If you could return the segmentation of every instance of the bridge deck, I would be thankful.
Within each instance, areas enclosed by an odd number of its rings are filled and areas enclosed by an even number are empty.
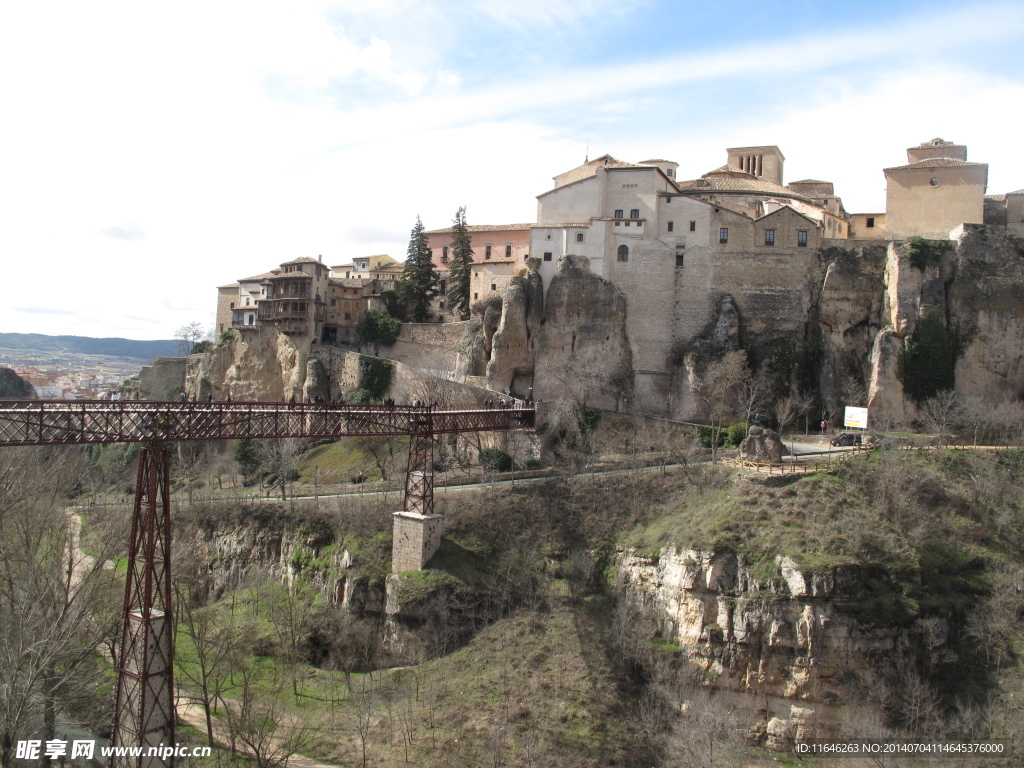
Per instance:
[[[327,437],[374,435],[436,434],[533,428],[535,414],[534,408],[433,410],[424,407],[323,404],[298,404],[253,402],[193,403],[142,401],[118,401],[0,400],[0,446],[234,439],[240,438]]]

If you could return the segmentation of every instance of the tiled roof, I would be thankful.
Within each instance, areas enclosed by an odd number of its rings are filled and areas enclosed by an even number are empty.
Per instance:
[[[532,224],[528,223],[516,223],[518,224],[496,225],[468,225],[466,230],[470,233],[483,232],[518,231],[529,230]],[[427,231],[426,234],[449,234],[453,231],[452,227]]]
[[[730,164],[726,164],[708,172],[701,178],[714,174],[732,173],[743,174],[752,178],[756,178],[755,176],[737,167]]]
[[[916,148],[948,147],[962,146],[964,145],[958,145],[950,141],[946,141],[938,137],[924,142],[923,142],[915,147]]]
[[[997,195],[985,195],[984,198],[985,200],[989,200],[997,202],[1005,202],[1007,195],[1005,194],[999,194]],[[1007,193],[1010,194],[1015,194],[1013,193]]]
[[[1024,189],[1021,189],[1006,193],[1007,194],[1019,195],[1024,194]]]
[[[302,257],[282,263],[281,266],[298,264],[312,263],[317,264],[324,266],[322,261],[308,257]]]
[[[282,273],[278,270],[273,272],[269,272],[240,279],[239,283],[240,282],[253,282],[262,281],[275,276]]]
[[[763,179],[758,179],[750,176],[742,177],[731,175],[716,176],[711,174],[706,174],[701,179],[676,182],[680,191],[686,194],[727,193],[743,193],[763,195],[771,195],[809,201],[806,197],[787,188]]]
[[[884,169],[884,171],[925,168],[956,167],[976,167],[985,166],[986,164],[972,162],[950,158],[931,158],[900,166],[892,167]]]
[[[283,272],[270,275],[269,279],[292,279],[301,278],[312,279],[313,276],[300,270],[296,270],[291,272]]]
[[[801,184],[828,184],[832,182],[814,179],[806,179],[798,181],[790,182],[790,185]]]
[[[219,286],[216,287],[219,289],[225,289],[238,288],[240,284],[236,282],[236,283],[227,284]]]
[[[371,280],[367,278],[344,278],[339,280],[334,280],[331,282],[335,282],[345,287],[354,287],[356,288],[363,287],[370,284]]]

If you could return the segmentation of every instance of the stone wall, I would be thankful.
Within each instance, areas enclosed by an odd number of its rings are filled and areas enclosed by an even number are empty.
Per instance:
[[[397,342],[393,346],[381,348],[381,356],[411,366],[432,372],[436,375],[454,375],[459,369],[461,358],[461,343],[466,331],[467,322],[423,324],[403,323]]]

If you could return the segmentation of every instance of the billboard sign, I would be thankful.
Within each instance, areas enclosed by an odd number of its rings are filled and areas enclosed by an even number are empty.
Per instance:
[[[846,406],[845,411],[845,417],[844,426],[854,428],[867,429],[868,417],[868,408]]]

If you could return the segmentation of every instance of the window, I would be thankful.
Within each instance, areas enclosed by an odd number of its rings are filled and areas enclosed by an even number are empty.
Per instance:
[[[442,262],[447,262],[448,260],[448,256],[449,248],[450,247],[446,246],[442,248],[442,254],[441,258]]]
[[[351,318],[350,313],[344,313],[344,319],[346,320],[350,320]]]
[[[634,219],[639,218],[640,213],[639,209],[631,209],[630,214],[630,218]]]
[[[505,245],[505,257],[508,258],[512,257],[512,243],[511,245],[510,243]]]
[[[544,252],[543,257],[543,261],[551,261],[552,259],[552,252]]]
[[[614,212],[614,218],[619,219],[623,218],[623,209],[616,209]]]
[[[689,224],[689,231],[694,232],[696,231],[696,221],[690,221]]]
[[[489,259],[491,258],[492,250],[492,246],[488,244],[488,245],[485,246],[485,259]]]
[[[474,293],[473,296],[474,300],[477,300],[478,298],[478,293]]]
[[[724,227],[719,229],[719,240],[721,244],[728,243],[729,229]]]
[[[446,309],[445,308],[445,302],[441,301],[439,305],[439,308],[442,310]]]
[[[806,247],[808,240],[808,230],[798,230],[797,234],[798,236],[798,247]]]
[[[552,236],[549,232],[546,236],[547,241],[552,239]]]
[[[667,224],[667,231],[669,232],[673,232],[674,228],[674,222],[672,221],[668,221]]]
[[[576,242],[579,243],[583,243],[584,241],[584,234],[582,233],[577,233],[576,236]]]
[[[617,252],[617,262],[628,262],[629,254],[628,247],[625,245],[620,245]]]
[[[235,307],[235,303],[231,301],[229,309],[234,309]]]
[[[445,279],[441,279],[439,285],[439,289],[441,294],[447,294],[447,283]]]
[[[874,228],[875,226],[875,218],[873,217],[867,217],[866,222],[866,227],[869,228]]]
[[[330,306],[336,306],[336,299],[331,299],[330,302]]]
[[[775,243],[775,229],[765,229],[765,246],[773,246]]]
[[[679,268],[684,266],[684,252],[677,252],[675,259],[675,267]]]
[[[490,290],[492,291],[496,291],[496,284],[493,284],[492,282]]]

